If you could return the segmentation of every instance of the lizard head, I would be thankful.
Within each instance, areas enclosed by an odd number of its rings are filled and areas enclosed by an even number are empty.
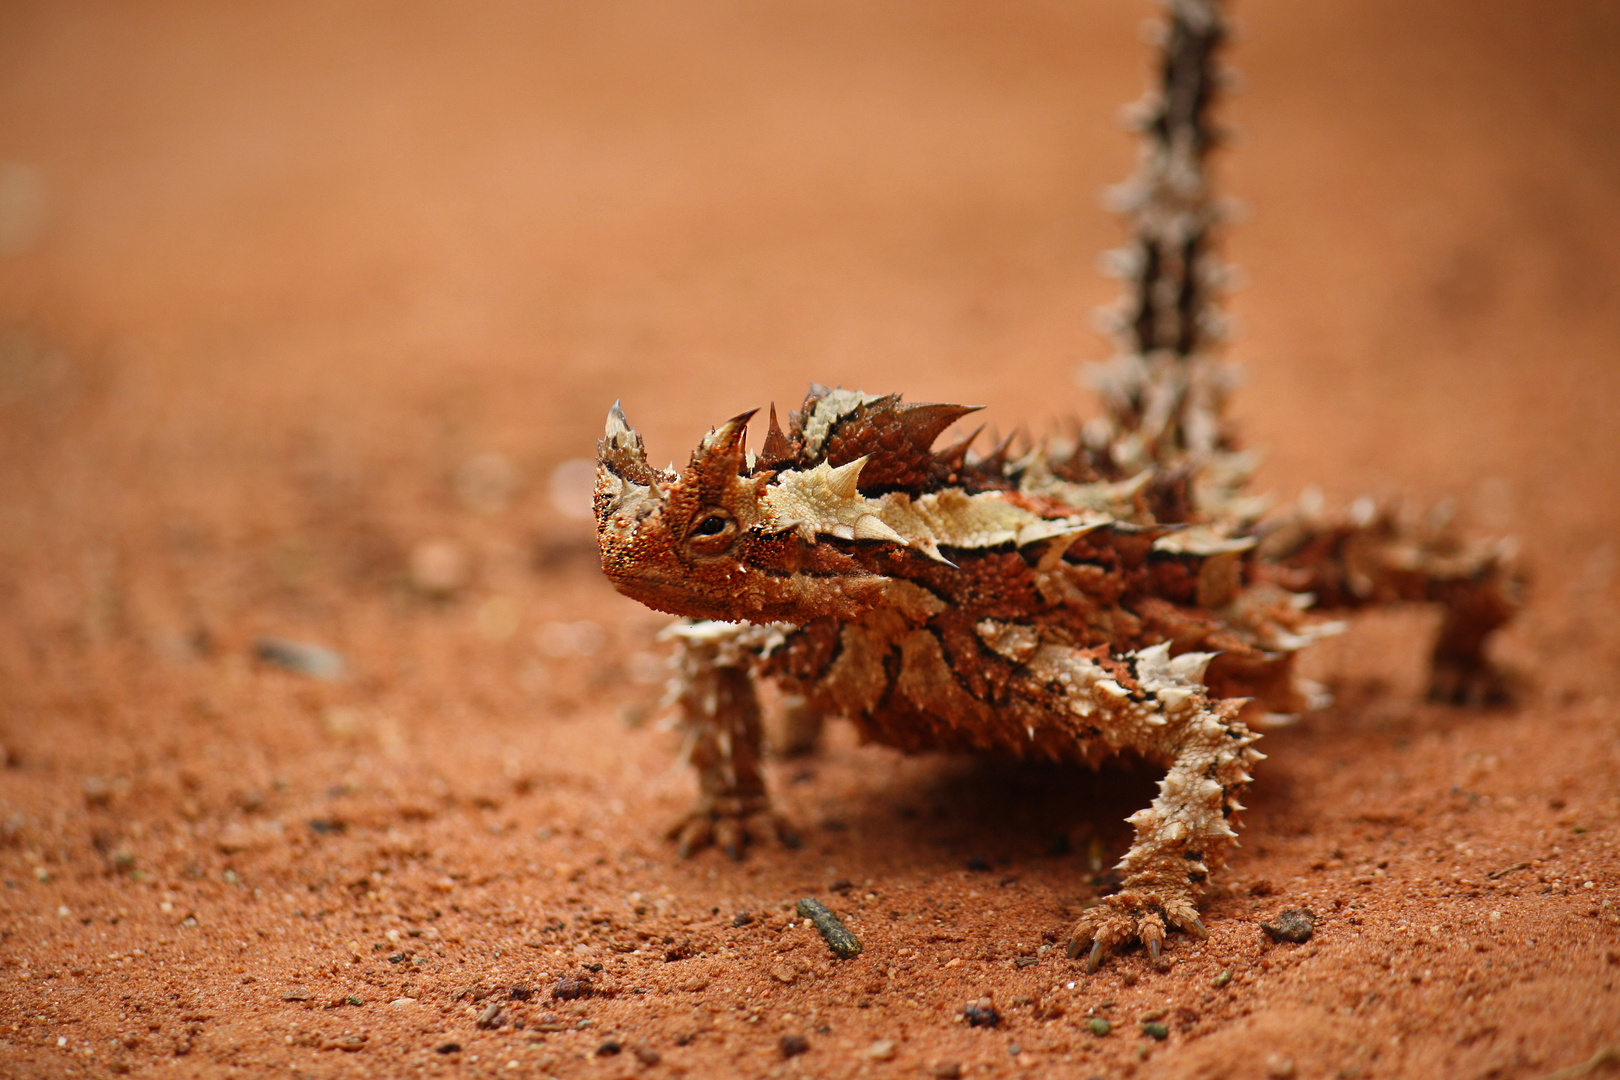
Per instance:
[[[963,553],[1039,544],[1036,560],[1055,560],[1075,537],[1112,519],[1091,504],[1114,489],[1102,484],[1094,492],[1056,478],[1041,450],[1014,464],[1005,460],[1006,442],[989,456],[969,458],[971,436],[937,452],[930,447],[943,430],[975,409],[954,405],[902,402],[898,395],[879,395],[815,386],[785,433],[773,413],[760,455],[746,451],[746,427],[753,411],[732,418],[706,434],[683,472],[651,468],[642,441],[615,404],[600,442],[594,507],[602,567],[619,591],[658,610],[682,616],[729,621],[800,623],[826,617],[853,621],[882,603],[917,611],[930,605],[900,581],[958,568],[945,551]]]
[[[705,435],[684,471],[658,470],[648,464],[641,436],[629,427],[618,405],[613,406],[599,444],[594,506],[602,568],[619,591],[657,610],[688,617],[757,622],[801,622],[828,615],[850,618],[878,603],[885,578],[863,570],[847,553],[817,542],[765,498],[777,472],[760,466],[745,449],[746,427],[753,411],[734,417]],[[854,493],[852,474],[846,487]]]

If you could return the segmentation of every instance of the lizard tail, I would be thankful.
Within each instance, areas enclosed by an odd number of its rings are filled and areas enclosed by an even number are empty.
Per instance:
[[[1213,193],[1207,158],[1221,136],[1209,119],[1223,77],[1214,60],[1228,33],[1219,0],[1165,0],[1169,15],[1161,30],[1160,84],[1132,109],[1131,123],[1142,135],[1141,159],[1133,176],[1110,193],[1113,207],[1127,223],[1129,242],[1106,256],[1109,270],[1127,283],[1122,299],[1101,313],[1118,351],[1113,361],[1092,368],[1088,380],[1101,393],[1105,411],[1086,441],[1095,446],[1107,445],[1117,467],[1125,470],[1203,459],[1235,448],[1222,408],[1235,379],[1211,351],[1224,338],[1226,321],[1216,302],[1231,272],[1213,251],[1214,232],[1228,212]]]

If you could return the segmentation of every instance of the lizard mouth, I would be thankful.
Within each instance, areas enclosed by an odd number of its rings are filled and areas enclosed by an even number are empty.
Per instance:
[[[692,597],[689,583],[669,579],[660,575],[644,573],[628,573],[608,571],[607,575],[617,591],[628,597],[664,613],[681,616],[698,616],[702,613],[692,610]]]

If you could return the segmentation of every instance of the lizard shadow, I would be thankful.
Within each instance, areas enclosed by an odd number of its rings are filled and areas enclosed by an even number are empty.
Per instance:
[[[1096,769],[988,756],[931,754],[909,757],[877,747],[855,749],[856,761],[836,742],[819,756],[786,764],[785,772],[816,778],[806,793],[820,813],[801,802],[799,821],[808,845],[836,858],[852,874],[861,866],[875,873],[905,867],[930,875],[948,871],[1073,879],[1076,872],[1096,890],[1106,892],[1117,883],[1111,869],[1132,843],[1133,831],[1126,818],[1153,802],[1165,769],[1128,755],[1109,760]],[[1227,856],[1234,868],[1320,829],[1312,779],[1322,761],[1353,769],[1378,745],[1398,749],[1425,732],[1452,730],[1475,721],[1469,711],[1422,705],[1374,681],[1340,683],[1335,703],[1292,726],[1267,732],[1261,746],[1268,756],[1241,797],[1246,808],[1237,818],[1241,841]],[[844,775],[827,785],[823,770]]]
[[[1098,887],[1112,885],[1110,870],[1131,844],[1133,831],[1126,818],[1152,803],[1165,769],[1129,754],[1107,760],[1097,769],[989,756],[931,754],[905,758],[896,753],[887,770],[856,767],[862,779],[838,793],[819,792],[820,816],[801,819],[807,843],[866,862],[910,863],[923,868],[992,872],[1034,867],[1065,856],[1079,859]],[[1242,796],[1246,809],[1237,817],[1245,848],[1309,831],[1307,773],[1288,765],[1294,755],[1349,757],[1363,751],[1369,726],[1387,730],[1390,720],[1367,717],[1369,702],[1382,696],[1376,686],[1288,728],[1269,732],[1263,746],[1275,760],[1264,762]],[[824,756],[799,761],[801,782],[833,761]],[[1402,718],[1401,729],[1424,726],[1409,709],[1385,709]],[[1243,847],[1230,856],[1241,861]]]
[[[909,862],[921,869],[939,869],[942,861],[951,869],[988,873],[1034,867],[1053,859],[1078,858],[1105,885],[1109,870],[1130,844],[1133,829],[1124,819],[1152,802],[1164,770],[1128,756],[1109,761],[1096,771],[1084,767],[964,755],[928,755],[899,761],[886,781],[862,785],[838,803],[836,812],[819,820],[810,839],[872,860]],[[828,838],[845,833],[853,834],[848,840]]]

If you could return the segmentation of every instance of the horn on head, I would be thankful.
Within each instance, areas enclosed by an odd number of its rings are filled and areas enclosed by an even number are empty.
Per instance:
[[[616,401],[608,414],[603,438],[597,444],[599,465],[605,467],[626,480],[649,486],[659,480],[659,473],[648,464],[642,437],[628,425],[620,404]]]
[[[694,452],[689,467],[690,471],[706,479],[727,480],[744,472],[746,465],[746,443],[747,423],[758,409],[754,409],[735,416],[707,434]]]

